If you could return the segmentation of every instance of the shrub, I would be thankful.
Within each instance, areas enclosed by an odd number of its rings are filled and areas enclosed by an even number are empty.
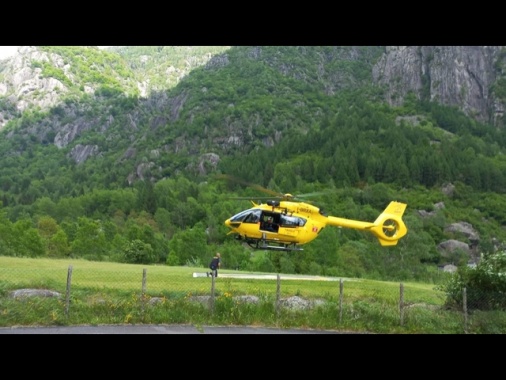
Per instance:
[[[464,298],[464,289],[466,289],[466,294],[467,306],[469,310],[489,310],[506,309],[506,251],[485,255],[475,268],[465,266],[459,267],[456,273],[449,277],[448,281],[438,288],[447,294],[445,304],[449,307],[462,307]]]

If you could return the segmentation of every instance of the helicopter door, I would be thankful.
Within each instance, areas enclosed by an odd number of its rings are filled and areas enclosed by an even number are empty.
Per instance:
[[[275,232],[277,233],[279,229],[279,214],[272,213],[268,213],[264,212],[261,218],[260,226],[260,230],[262,230],[270,232]]]
[[[304,225],[306,221],[302,218],[298,217],[290,216],[282,214],[280,217],[280,228],[279,232],[285,235],[291,236],[291,237],[295,238],[299,235],[300,229],[298,228]]]

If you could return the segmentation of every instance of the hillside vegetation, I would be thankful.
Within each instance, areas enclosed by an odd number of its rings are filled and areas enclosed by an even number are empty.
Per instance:
[[[15,111],[10,96],[0,97],[0,108],[12,118],[0,132],[0,250],[4,256],[71,258],[141,264],[204,265],[216,251],[222,252],[225,268],[257,271],[361,277],[370,279],[437,281],[439,266],[450,263],[464,267],[471,259],[468,253],[457,250],[444,255],[436,248],[443,240],[454,239],[469,243],[467,237],[445,228],[455,222],[468,222],[480,235],[476,255],[496,253],[505,239],[505,131],[479,122],[452,107],[408,97],[401,107],[389,107],[382,99],[382,88],[372,83],[371,67],[384,51],[383,47],[170,47],[124,47],[105,51],[84,47],[40,47],[41,53],[54,54],[64,60],[63,68],[44,60],[30,62],[40,78],[54,78],[62,83],[61,102],[47,109],[37,106]],[[223,222],[252,203],[229,198],[260,195],[252,189],[213,180],[216,173],[226,173],[278,192],[298,194],[324,190],[325,194],[313,201],[330,215],[373,221],[391,199],[408,203],[405,220],[409,233],[396,247],[382,248],[371,235],[352,230],[328,228],[300,253],[253,251],[229,237]],[[2,66],[0,77],[6,81],[8,68]],[[442,190],[449,185],[454,189],[450,194]]]

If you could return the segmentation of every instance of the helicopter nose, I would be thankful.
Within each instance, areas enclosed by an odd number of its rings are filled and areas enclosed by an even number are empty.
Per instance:
[[[228,219],[223,223],[228,227],[232,226],[231,225],[231,223],[230,219]]]

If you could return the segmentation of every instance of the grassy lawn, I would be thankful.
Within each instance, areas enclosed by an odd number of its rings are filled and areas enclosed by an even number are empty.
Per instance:
[[[217,325],[250,325],[271,327],[304,328],[392,333],[464,333],[470,326],[464,326],[462,312],[444,310],[445,295],[435,289],[435,284],[389,282],[364,279],[334,278],[294,279],[294,275],[269,274],[267,279],[226,277],[226,275],[263,274],[221,269],[219,278],[193,277],[194,272],[205,272],[206,268],[124,264],[66,259],[62,260],[0,257],[0,326],[16,326],[139,323],[171,324],[175,323]],[[14,298],[12,292],[21,289],[44,289],[59,293],[59,297],[42,297]],[[289,299],[305,302],[301,308],[286,306]]]

